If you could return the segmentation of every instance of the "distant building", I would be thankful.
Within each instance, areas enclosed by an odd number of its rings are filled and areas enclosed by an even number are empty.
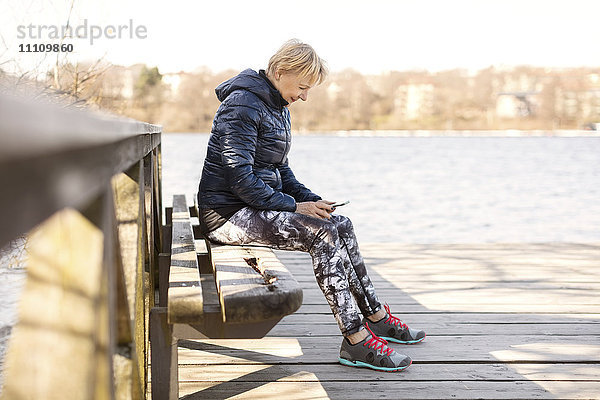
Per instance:
[[[123,78],[123,84],[121,92],[121,96],[126,99],[130,99],[133,97],[134,91],[134,71],[131,71],[133,70],[129,68],[124,71]]]
[[[434,106],[434,85],[429,83],[421,83],[417,84],[410,84],[402,85],[397,88],[394,104],[395,113],[405,120],[415,120],[425,116],[429,116],[433,114]]]
[[[178,72],[176,73],[166,73],[162,75],[162,83],[166,86],[167,92],[171,99],[177,98],[180,94],[181,85],[184,80],[186,76],[192,75],[191,73],[183,72]]]
[[[162,82],[167,85],[172,92],[175,93],[178,91],[179,86],[181,82],[181,74],[179,73],[166,73],[162,75]]]
[[[589,123],[595,123],[600,121],[600,87],[572,87],[570,88],[559,88],[556,90],[555,103],[555,110],[557,115],[564,120],[572,121],[579,127]]]
[[[339,95],[342,91],[342,87],[341,89],[340,85],[335,82],[331,82],[328,86],[327,88],[327,92],[330,99],[334,101],[338,98]]]
[[[135,92],[135,86],[136,82],[139,78],[140,72],[144,66],[143,64],[135,64],[128,67],[116,66],[115,69],[116,76],[115,79],[122,82],[120,89],[120,96],[125,99],[133,99]]]
[[[497,94],[496,105],[496,114],[498,118],[512,119],[530,117],[534,117],[536,114],[540,104],[539,96],[540,92],[534,91],[528,92],[501,92]]]

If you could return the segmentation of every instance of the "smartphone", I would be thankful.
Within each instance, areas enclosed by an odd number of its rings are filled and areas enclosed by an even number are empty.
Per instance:
[[[332,204],[331,207],[335,208],[343,206],[348,204],[349,202],[349,200],[346,201]]]

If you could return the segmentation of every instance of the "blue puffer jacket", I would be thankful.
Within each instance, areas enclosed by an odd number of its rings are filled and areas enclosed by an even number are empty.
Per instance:
[[[249,206],[259,209],[290,211],[296,211],[296,202],[315,201],[321,198],[298,182],[288,164],[287,155],[291,146],[290,113],[286,107],[287,103],[276,88],[272,85],[262,70],[258,73],[249,68],[236,76],[220,84],[215,91],[221,102],[214,119],[206,157],[199,187],[198,200],[200,208],[215,208],[231,206]]]

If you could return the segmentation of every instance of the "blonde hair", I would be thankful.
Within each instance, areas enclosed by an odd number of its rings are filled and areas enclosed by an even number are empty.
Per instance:
[[[270,58],[267,71],[270,76],[275,76],[275,71],[295,73],[302,78],[308,78],[311,86],[320,84],[325,80],[328,74],[328,69],[324,60],[321,59],[310,45],[303,43],[297,39],[292,39],[285,42],[275,54]]]

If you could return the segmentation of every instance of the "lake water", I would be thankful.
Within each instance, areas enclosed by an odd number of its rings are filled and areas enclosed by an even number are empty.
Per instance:
[[[600,242],[600,137],[342,137],[331,135],[294,136],[289,158],[291,166],[299,180],[323,198],[336,201],[350,200],[350,204],[337,210],[353,219],[359,241],[374,242],[430,243],[533,242]],[[163,188],[165,205],[171,205],[173,193],[186,193],[189,204],[193,201],[201,173],[208,138],[208,134],[163,134]]]

